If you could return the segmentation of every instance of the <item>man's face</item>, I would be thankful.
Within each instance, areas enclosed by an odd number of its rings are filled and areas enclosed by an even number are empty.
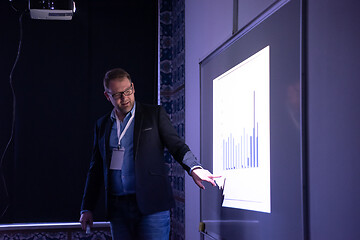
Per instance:
[[[104,93],[109,102],[110,101],[117,111],[119,115],[120,114],[121,114],[123,118],[128,112],[130,112],[134,105],[135,99],[134,95],[135,91],[133,83],[131,83],[129,79],[125,78],[117,78],[112,80],[109,83],[108,89],[106,89]]]

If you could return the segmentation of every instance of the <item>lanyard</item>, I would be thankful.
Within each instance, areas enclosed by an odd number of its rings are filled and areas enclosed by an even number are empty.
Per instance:
[[[131,117],[125,127],[121,134],[120,133],[120,121],[118,117],[115,112],[117,127],[118,142],[118,146],[120,146],[121,139],[123,138],[131,123],[135,115],[135,111],[134,111]]]

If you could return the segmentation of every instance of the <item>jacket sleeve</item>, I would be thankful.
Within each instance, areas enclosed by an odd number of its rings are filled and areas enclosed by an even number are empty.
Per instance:
[[[95,208],[98,198],[99,198],[100,190],[103,185],[103,175],[102,162],[99,150],[98,141],[99,132],[99,128],[96,123],[94,133],[94,141],[93,146],[92,155],[86,181],[82,202],[81,206],[81,210],[88,210],[93,211]]]
[[[200,164],[192,153],[189,148],[185,143],[184,140],[179,137],[168,116],[165,110],[162,106],[159,106],[159,113],[158,120],[159,118],[158,126],[161,138],[163,143],[177,162],[179,162],[182,167],[190,174],[190,169],[196,166],[201,166]]]

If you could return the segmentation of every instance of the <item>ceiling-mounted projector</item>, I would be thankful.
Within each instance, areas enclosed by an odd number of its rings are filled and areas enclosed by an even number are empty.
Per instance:
[[[75,4],[73,0],[29,0],[29,5],[30,15],[31,19],[54,20],[71,20],[74,12],[75,12]]]

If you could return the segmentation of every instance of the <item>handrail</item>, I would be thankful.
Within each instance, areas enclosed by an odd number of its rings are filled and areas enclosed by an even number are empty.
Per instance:
[[[1,231],[22,230],[31,230],[52,229],[81,229],[81,224],[78,222],[62,222],[58,223],[26,223],[6,224],[0,224],[0,233]],[[93,224],[93,228],[106,228],[110,227],[110,223],[108,222],[94,222]]]

